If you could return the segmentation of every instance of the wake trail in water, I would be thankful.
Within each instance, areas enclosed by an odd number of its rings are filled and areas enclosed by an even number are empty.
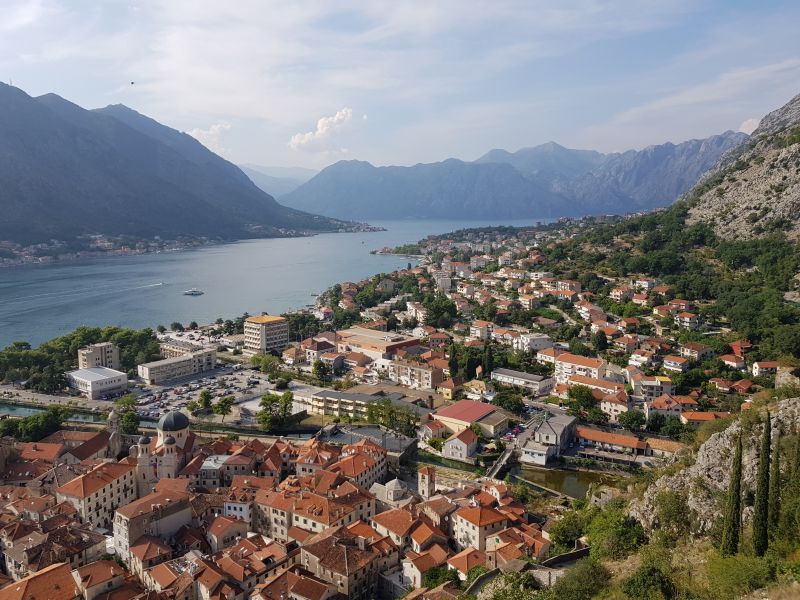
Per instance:
[[[126,292],[163,286],[163,283],[156,283],[124,288],[117,288],[110,286],[93,287],[90,289],[67,292],[55,291],[22,297],[10,298],[4,302],[15,302],[31,300],[50,297],[73,297],[83,295],[87,297]]]

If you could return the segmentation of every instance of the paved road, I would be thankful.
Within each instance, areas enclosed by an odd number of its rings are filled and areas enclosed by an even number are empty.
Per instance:
[[[567,324],[572,325],[578,325],[578,323],[568,314],[564,311],[559,308],[555,305],[550,305],[547,307],[551,309],[562,315],[567,323]]]

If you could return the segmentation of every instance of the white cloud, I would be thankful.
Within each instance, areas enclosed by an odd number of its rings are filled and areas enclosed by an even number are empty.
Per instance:
[[[187,132],[190,135],[196,139],[214,153],[224,156],[231,151],[227,148],[222,147],[221,142],[225,133],[231,129],[231,125],[226,122],[212,124],[208,129],[195,128]]]
[[[760,119],[754,118],[750,118],[742,122],[738,129],[739,132],[745,133],[749,135],[756,129],[760,122]]]
[[[340,128],[352,119],[353,111],[348,107],[344,107],[332,116],[325,116],[318,119],[315,130],[310,132],[294,134],[289,142],[289,146],[294,150],[298,150],[306,148],[312,149],[318,146],[329,137],[334,130]]]
[[[12,31],[25,28],[33,25],[43,17],[47,12],[41,0],[28,0],[10,7],[0,10],[0,31]]]

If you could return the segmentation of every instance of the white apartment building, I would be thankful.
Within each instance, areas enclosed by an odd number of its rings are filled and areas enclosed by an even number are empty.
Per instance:
[[[288,346],[289,340],[289,327],[288,322],[283,316],[261,315],[247,318],[244,323],[244,334],[245,338],[243,352],[244,356],[252,356],[256,354],[264,354],[272,352],[280,352]]]
[[[78,369],[87,369],[95,367],[104,367],[109,369],[120,370],[120,364],[119,349],[113,342],[103,342],[84,347],[78,350]]]
[[[523,333],[512,340],[512,346],[515,350],[524,352],[537,351],[547,348],[553,347],[554,344],[551,338],[546,334],[530,332],[532,333]]]
[[[444,380],[443,370],[428,365],[428,364],[402,360],[397,360],[389,363],[387,371],[390,380],[414,389],[433,390]]]
[[[596,379],[602,379],[605,375],[606,368],[604,360],[576,355],[569,353],[564,353],[559,355],[555,359],[555,378],[557,383],[568,383],[570,378],[575,375],[579,375]]]
[[[128,379],[125,373],[105,367],[91,367],[67,372],[66,375],[70,389],[85,396],[90,399],[110,398],[121,394],[127,391]]]
[[[552,390],[554,386],[554,381],[552,378],[504,368],[497,368],[492,371],[491,376],[491,380],[504,384],[523,388],[529,390],[533,396],[539,396],[549,394]]]
[[[138,366],[138,374],[140,378],[151,384],[155,384],[211,370],[216,367],[216,349],[204,349],[182,355],[142,364]]]

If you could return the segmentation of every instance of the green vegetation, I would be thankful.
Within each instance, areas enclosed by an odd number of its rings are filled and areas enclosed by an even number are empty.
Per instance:
[[[769,412],[767,414],[763,429],[762,440],[759,455],[759,460],[753,522],[753,549],[756,556],[763,556],[767,549],[768,543],[769,517],[769,505],[771,442],[771,424]]]
[[[44,343],[37,348],[33,348],[26,342],[15,342],[0,351],[0,379],[9,382],[27,381],[28,388],[41,392],[50,393],[63,390],[67,383],[63,372],[76,368],[78,349],[90,344],[108,341],[115,343],[120,349],[121,368],[131,374],[138,364],[156,359],[159,355],[158,342],[151,329],[134,330],[115,327],[98,328],[94,327],[81,327],[72,332]]]
[[[69,411],[61,407],[50,406],[43,412],[19,419],[5,419],[0,421],[0,437],[10,436],[21,442],[37,442],[61,429],[63,423],[69,416]]]
[[[222,416],[221,422],[224,423],[224,417],[231,413],[235,400],[234,396],[226,396],[219,399],[216,404],[212,405],[212,411],[216,414]]]
[[[731,469],[731,475],[725,507],[720,553],[724,556],[731,556],[737,554],[739,547],[739,538],[741,526],[741,487],[742,465],[742,440],[740,434],[736,442],[736,447]]]
[[[411,409],[406,407],[394,405],[388,398],[382,398],[368,404],[366,417],[368,422],[371,423],[381,425],[391,430],[396,431],[410,437],[416,436],[417,429],[419,424],[417,414]]]

